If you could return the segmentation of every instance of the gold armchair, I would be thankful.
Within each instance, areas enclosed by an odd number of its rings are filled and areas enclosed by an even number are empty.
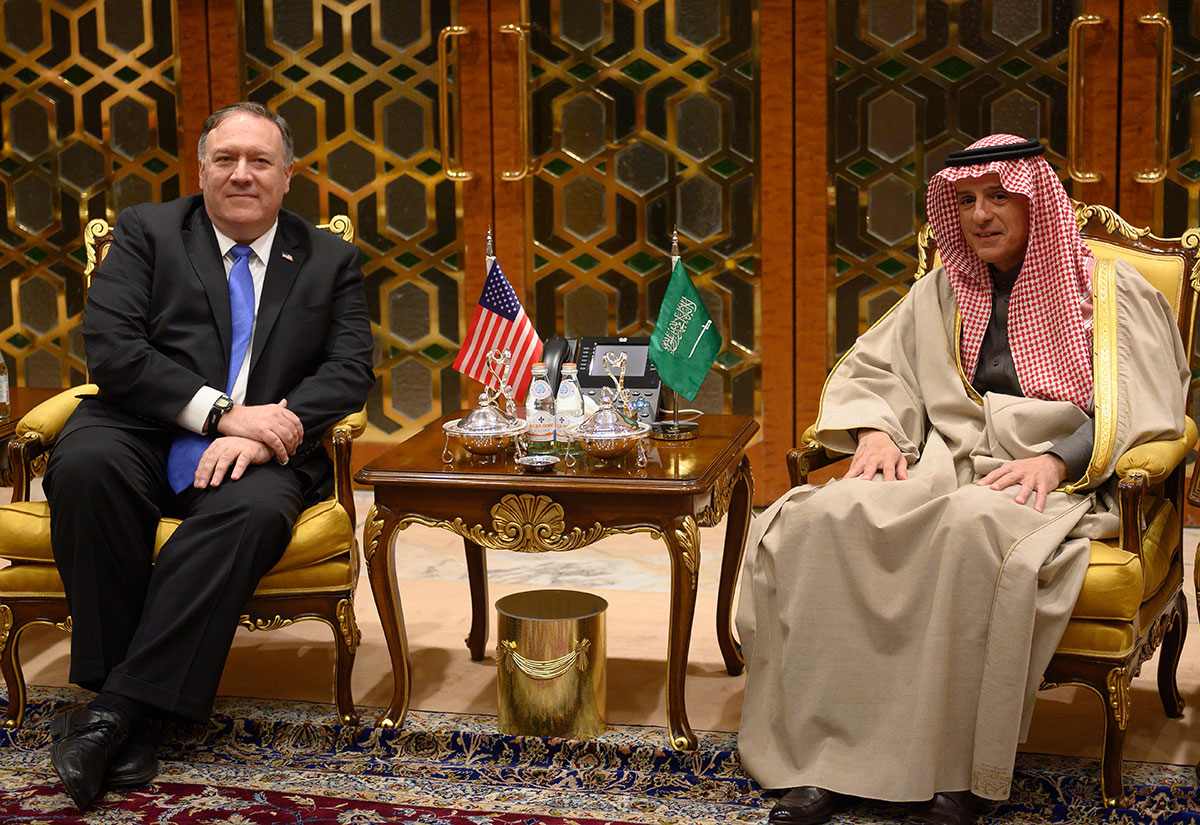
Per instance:
[[[249,630],[275,630],[303,620],[322,620],[331,626],[335,644],[334,694],[339,720],[347,725],[358,722],[351,691],[351,673],[360,634],[356,624],[353,603],[359,569],[350,465],[352,441],[365,430],[365,414],[360,411],[331,426],[324,435],[324,446],[334,464],[335,488],[330,498],[302,511],[293,528],[292,538],[279,562],[262,578],[238,624]],[[29,625],[46,624],[71,632],[71,617],[51,549],[48,504],[29,500],[31,477],[44,469],[48,451],[81,397],[99,391],[94,384],[68,389],[23,415],[8,450],[13,477],[13,502],[0,507],[0,556],[11,563],[0,571],[0,666],[9,692],[5,728],[17,728],[23,720],[26,696],[19,654],[20,636]],[[88,277],[111,243],[111,230],[105,221],[93,220],[85,231]],[[155,540],[155,554],[178,525],[179,519],[161,519]],[[326,228],[352,241],[354,231],[349,219],[337,215]]]
[[[1185,460],[1197,437],[1197,428],[1189,416],[1185,434],[1177,440],[1142,444],[1126,452],[1117,463],[1121,534],[1112,540],[1092,541],[1090,564],[1070,621],[1043,679],[1042,688],[1079,684],[1098,693],[1104,708],[1104,743],[1101,784],[1105,805],[1115,806],[1123,796],[1122,751],[1130,710],[1129,682],[1159,646],[1158,689],[1167,717],[1181,717],[1184,704],[1176,685],[1176,671],[1186,632],[1187,603],[1183,592],[1182,514]],[[1163,239],[1128,224],[1108,208],[1075,203],[1076,216],[1084,238],[1098,258],[1118,257],[1127,261],[1166,296],[1175,312],[1186,353],[1193,351],[1195,290],[1200,288],[1200,266],[1197,262],[1200,230],[1191,228],[1181,239]],[[817,444],[812,426],[802,435],[802,447],[788,451],[787,462],[792,485],[806,483],[809,473],[847,457]],[[936,265],[936,250],[928,225],[919,236],[918,278]]]

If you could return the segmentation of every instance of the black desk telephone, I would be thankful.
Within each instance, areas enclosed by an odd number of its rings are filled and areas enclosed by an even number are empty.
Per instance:
[[[556,395],[561,376],[561,363],[573,361],[577,364],[578,379],[582,393],[599,405],[603,388],[614,389],[614,385],[603,365],[603,358],[606,353],[625,353],[627,357],[624,386],[630,391],[639,422],[650,424],[657,419],[661,383],[657,370],[649,357],[649,338],[603,337],[584,337],[579,339],[550,338],[544,345],[542,360],[546,363],[548,378]]]

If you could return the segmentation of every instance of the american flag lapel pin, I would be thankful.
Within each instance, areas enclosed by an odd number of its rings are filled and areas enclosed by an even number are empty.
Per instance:
[[[293,256],[289,253],[284,252],[286,253],[282,253],[282,257],[286,260],[290,262],[294,262]]]

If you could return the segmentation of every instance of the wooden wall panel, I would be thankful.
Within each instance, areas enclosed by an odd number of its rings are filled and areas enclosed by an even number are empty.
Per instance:
[[[1137,227],[1149,226],[1161,232],[1161,219],[1156,220],[1156,204],[1159,186],[1137,182],[1133,175],[1154,168],[1157,155],[1157,143],[1160,31],[1158,27],[1138,23],[1138,16],[1158,12],[1156,0],[1126,0],[1119,33],[1121,54],[1120,75],[1120,116],[1119,191],[1118,210],[1125,219]]]
[[[178,19],[181,32],[178,38],[180,61],[180,90],[182,133],[181,151],[185,170],[182,183],[182,193],[189,194],[199,192],[198,175],[198,159],[195,151],[204,121],[211,112],[209,43],[206,26],[196,23],[206,19],[206,0],[178,0]]]
[[[794,375],[796,317],[793,312],[799,259],[794,250],[799,240],[796,203],[800,180],[793,177],[793,166],[799,168],[799,155],[792,155],[799,125],[794,108],[795,89],[801,88],[800,74],[793,75],[793,67],[810,58],[794,45],[792,31],[805,31],[805,38],[816,37],[799,22],[813,3],[794,4],[786,0],[763,0],[760,9],[761,33],[760,103],[762,172],[759,223],[762,240],[762,403],[763,439],[748,451],[756,479],[756,504],[767,505],[789,487],[784,455],[794,445],[797,409]],[[823,342],[823,318],[816,339]],[[820,243],[823,261],[824,234],[821,230]],[[803,87],[825,86],[804,82]],[[823,170],[824,149],[819,158]],[[824,174],[815,177],[819,184]],[[823,27],[819,35],[823,44]]]
[[[491,99],[499,104],[490,109],[490,131],[493,167],[491,180],[494,202],[495,250],[507,278],[524,301],[526,282],[526,243],[532,243],[527,234],[525,225],[526,205],[526,181],[501,179],[501,172],[520,169],[523,157],[520,133],[520,108],[529,106],[528,90],[520,87],[518,75],[518,63],[521,45],[516,35],[500,33],[499,28],[505,25],[527,23],[522,17],[523,4],[517,0],[493,0],[490,4],[490,25],[488,31],[492,56],[490,83]],[[481,280],[473,293],[468,286],[468,295],[477,295],[482,285]],[[525,305],[526,312],[533,313],[533,306]]]
[[[827,218],[832,196],[828,167],[827,128],[829,113],[827,98],[827,9],[824,3],[801,3],[796,6],[794,25],[795,88],[805,90],[794,99],[794,189],[795,372],[794,385],[795,425],[794,440],[797,444],[804,430],[815,421],[826,374],[826,272],[829,265]]]
[[[239,33],[240,4],[229,0],[207,0],[207,31],[209,62],[210,105],[212,111],[241,100],[239,71],[244,45]]]
[[[1131,137],[1122,131],[1126,125],[1119,118],[1119,98],[1122,80],[1119,63],[1114,59],[1120,48],[1121,26],[1120,0],[1091,0],[1078,3],[1077,11],[1104,18],[1102,24],[1084,27],[1081,80],[1084,87],[1079,91],[1084,101],[1081,129],[1082,151],[1075,163],[1079,169],[1096,173],[1101,177],[1096,183],[1082,183],[1065,180],[1068,191],[1076,200],[1118,208],[1119,171],[1118,156],[1118,143]]]

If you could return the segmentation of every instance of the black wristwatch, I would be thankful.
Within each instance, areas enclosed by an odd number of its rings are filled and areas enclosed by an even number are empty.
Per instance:
[[[216,434],[218,424],[222,416],[233,408],[234,404],[233,400],[229,396],[222,394],[214,402],[212,407],[205,422],[204,431],[207,434]]]

